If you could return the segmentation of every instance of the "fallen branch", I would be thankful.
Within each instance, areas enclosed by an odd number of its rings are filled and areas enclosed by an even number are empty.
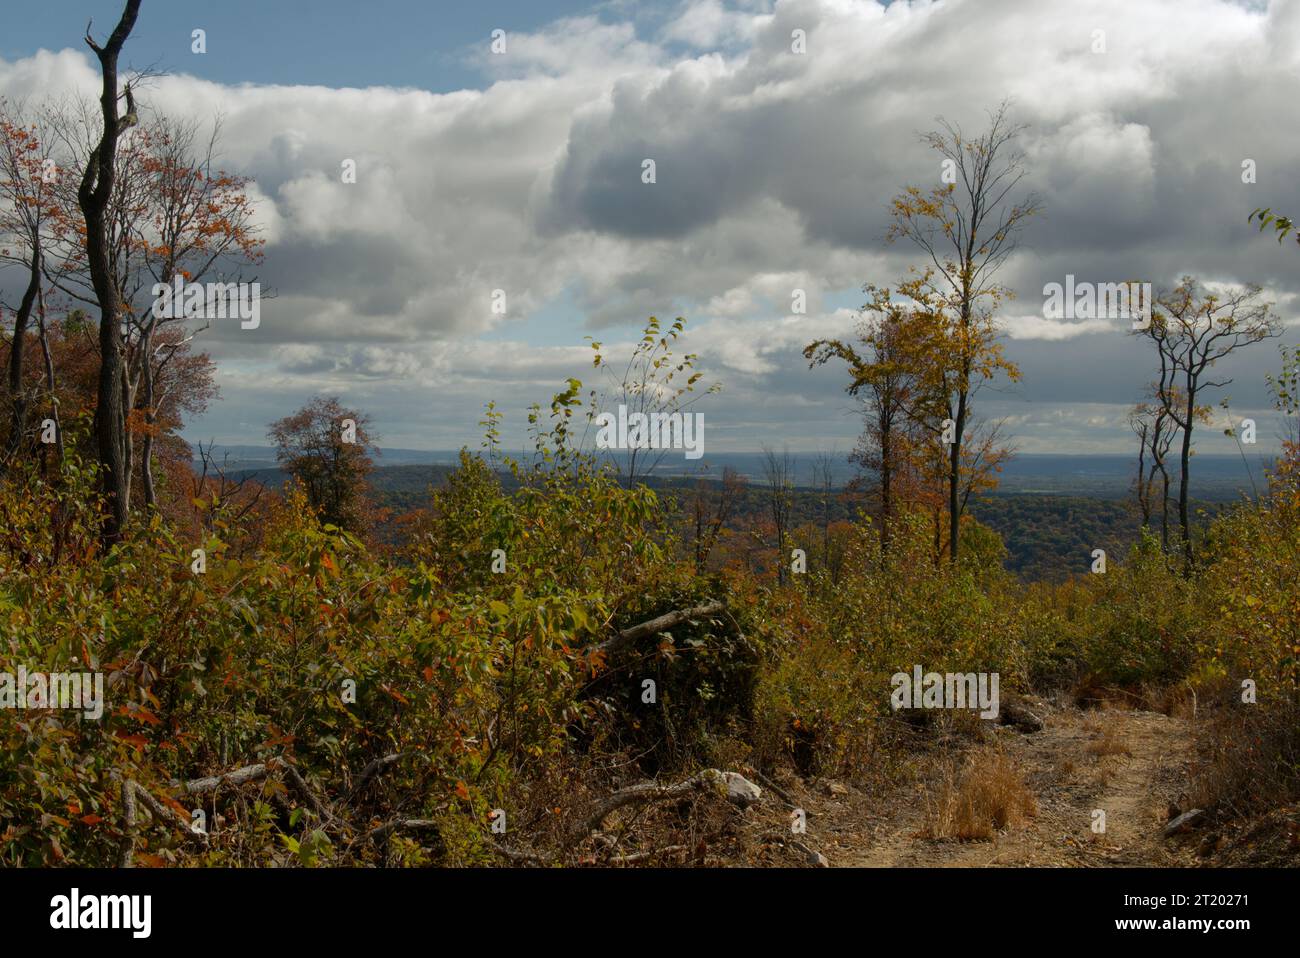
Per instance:
[[[575,845],[601,826],[606,818],[615,811],[625,806],[679,798],[698,790],[710,788],[726,788],[730,775],[742,780],[740,776],[715,769],[706,769],[679,783],[665,786],[655,782],[641,783],[618,790],[598,803],[592,812],[569,831],[566,848]],[[752,789],[752,784],[745,782]]]
[[[800,808],[799,804],[795,802],[788,792],[785,791],[768,777],[756,769],[754,769],[754,775],[786,804],[792,809],[796,809]],[[805,812],[806,817],[812,817],[810,813]]]
[[[682,610],[676,610],[623,630],[610,639],[593,647],[590,651],[603,653],[607,659],[648,636],[669,630],[683,623],[691,620],[715,615],[725,610],[725,604],[718,600],[711,600],[698,606]]]
[[[282,759],[276,758],[264,763],[259,763],[242,767],[223,774],[188,781],[184,785],[185,793],[193,795],[212,791],[223,785],[236,786],[265,778],[268,773],[285,764]]]
[[[119,862],[121,868],[133,868],[134,847],[137,833],[138,810],[137,799],[141,800],[158,820],[169,821],[180,829],[188,838],[206,843],[208,839],[207,833],[195,829],[192,822],[179,812],[163,803],[143,786],[131,779],[123,779],[121,791],[123,810],[123,839]]]
[[[220,775],[191,780],[183,784],[187,794],[194,795],[213,791],[222,785],[237,786],[263,779],[275,771],[281,771],[289,782],[322,821],[346,831],[352,831],[351,826],[335,814],[327,803],[316,794],[293,765],[281,758],[274,758],[264,762],[241,767]]]
[[[490,847],[498,854],[510,861],[521,864],[529,864],[541,866],[549,864],[553,859],[531,852],[519,851],[504,845],[492,843]]]
[[[351,826],[334,814],[326,802],[315,794],[294,766],[287,763],[281,763],[286,776],[312,809],[322,821],[333,825],[345,831],[351,831]]]
[[[366,839],[377,839],[385,836],[394,830],[413,830],[436,829],[442,823],[432,819],[399,819],[384,824],[371,829],[366,835]]]
[[[687,845],[671,845],[662,848],[628,854],[610,859],[610,864],[629,864],[648,859],[660,855],[689,851]]]
[[[345,804],[351,804],[371,778],[383,771],[389,766],[399,761],[411,753],[393,753],[374,759],[365,766],[359,775],[356,783],[345,800]]]

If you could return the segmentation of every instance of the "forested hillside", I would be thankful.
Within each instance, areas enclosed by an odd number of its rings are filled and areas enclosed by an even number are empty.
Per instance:
[[[1141,526],[1140,515],[1132,500],[1114,496],[1096,497],[998,493],[974,500],[970,515],[999,535],[1006,550],[1003,566],[1025,582],[1047,581],[1060,582],[1074,574],[1088,574],[1095,548],[1103,548],[1109,555],[1122,556],[1138,541]],[[399,517],[422,506],[432,490],[445,484],[453,470],[437,465],[378,466],[369,476],[368,495],[390,518],[376,530],[386,540],[398,543],[404,534]],[[868,495],[853,489],[816,490],[795,486],[790,492],[792,525],[810,530],[832,524],[852,522],[860,510],[870,510]],[[735,507],[724,524],[730,534],[762,528],[770,506],[763,490],[751,483],[736,498]],[[674,506],[680,521],[688,521],[683,512],[694,499],[692,491],[698,481],[647,477],[643,482],[660,494],[666,505]],[[279,489],[289,477],[280,469],[239,470],[232,474]],[[1192,506],[1199,526],[1227,508],[1224,502],[1194,502]],[[517,486],[507,471],[497,474],[506,489]],[[704,485],[717,493],[722,481],[705,478]]]

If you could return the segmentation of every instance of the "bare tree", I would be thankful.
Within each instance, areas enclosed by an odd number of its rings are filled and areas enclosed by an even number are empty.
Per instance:
[[[1169,517],[1171,476],[1168,467],[1168,456],[1181,431],[1169,409],[1183,407],[1182,391],[1173,381],[1174,369],[1163,356],[1161,378],[1149,388],[1146,401],[1136,404],[1130,412],[1129,423],[1139,441],[1139,451],[1136,490],[1143,527],[1149,527],[1154,513],[1158,476],[1162,549],[1169,550]],[[1197,422],[1209,422],[1211,409],[1207,406],[1199,406],[1196,411]]]
[[[823,568],[830,570],[831,562],[831,518],[834,483],[834,468],[837,458],[833,452],[819,451],[812,462],[812,486],[817,490],[821,515],[821,523],[823,536],[821,561]]]
[[[1135,405],[1129,415],[1129,424],[1139,442],[1139,451],[1136,482],[1136,494],[1143,528],[1149,528],[1154,510],[1153,501],[1156,477],[1160,476],[1161,536],[1163,548],[1168,549],[1168,515],[1170,478],[1166,465],[1166,459],[1178,430],[1164,406],[1158,403],[1143,402]]]
[[[235,480],[228,473],[228,453],[219,463],[214,456],[214,441],[205,448],[201,441],[197,445],[201,468],[192,478],[192,501],[206,501],[201,513],[202,527],[211,535],[219,521],[225,519],[237,525],[258,506],[266,487],[249,473]]]
[[[85,40],[99,59],[102,76],[101,110],[104,128],[99,143],[88,160],[79,190],[79,204],[85,219],[87,259],[100,312],[100,368],[95,427],[102,483],[109,511],[104,518],[101,541],[105,551],[121,540],[128,513],[128,493],[125,454],[125,418],[121,403],[123,380],[122,335],[120,325],[119,292],[113,280],[108,253],[105,215],[113,192],[118,138],[124,130],[138,122],[130,83],[126,85],[127,114],[118,116],[118,56],[139,15],[140,0],[127,0],[122,16],[106,43],[101,47],[87,31]]]
[[[1261,299],[1261,288],[1253,285],[1221,293],[1205,291],[1192,277],[1184,277],[1176,289],[1158,296],[1150,323],[1136,334],[1150,339],[1160,355],[1161,368],[1171,370],[1171,388],[1161,391],[1162,406],[1181,432],[1178,504],[1182,549],[1186,566],[1189,570],[1194,560],[1189,517],[1189,483],[1193,433],[1197,418],[1202,418],[1197,401],[1204,390],[1227,386],[1232,379],[1208,379],[1212,366],[1242,347],[1279,335],[1282,328],[1270,305]]]
[[[954,440],[949,444],[948,496],[950,560],[958,560],[962,488],[961,472],[971,397],[979,382],[1001,369],[1014,378],[1017,371],[995,354],[991,363],[983,330],[997,305],[1011,294],[993,278],[1018,247],[1017,238],[1026,221],[1042,209],[1034,193],[1015,203],[1010,196],[1026,174],[1024,155],[1014,149],[1014,142],[1024,127],[1011,122],[1006,101],[991,114],[989,127],[984,134],[969,140],[959,126],[940,119],[941,129],[923,135],[923,141],[939,154],[946,184],[926,193],[913,186],[894,199],[889,239],[906,238],[922,250],[934,271],[934,290],[954,317],[948,384]]]
[[[724,526],[734,513],[736,507],[745,490],[745,480],[730,466],[724,468],[721,481],[717,482],[702,476],[697,479],[692,498],[691,513],[693,528],[693,548],[696,573],[701,575],[706,571],[709,558]]]
[[[217,295],[204,301],[202,320],[214,311],[223,316],[243,264],[259,262],[262,247],[244,177],[226,173],[216,165],[221,122],[215,119],[207,138],[199,138],[199,123],[153,114],[119,140],[114,188],[105,217],[110,273],[118,291],[123,328],[123,384],[121,402],[128,425],[124,446],[128,500],[132,500],[136,470],[145,507],[155,506],[153,455],[167,366],[190,352],[192,343],[207,324],[190,325],[191,315],[180,309],[162,317],[154,307],[157,286],[170,287],[179,276],[190,286],[214,279],[222,281],[207,288]],[[93,305],[97,298],[86,262],[83,224],[73,214],[76,198],[64,197],[70,213],[62,219],[45,269],[53,286],[71,301]],[[95,120],[83,101],[72,101],[57,111],[54,123],[63,152],[74,157],[88,156],[96,147]],[[135,87],[144,74],[132,79]]]

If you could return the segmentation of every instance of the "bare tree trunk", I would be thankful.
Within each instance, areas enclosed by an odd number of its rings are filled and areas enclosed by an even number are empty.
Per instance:
[[[879,539],[882,556],[889,551],[890,531],[890,522],[892,515],[892,476],[894,469],[893,458],[894,454],[892,430],[892,423],[882,421],[880,441],[881,456],[880,479],[881,501]],[[885,420],[883,413],[880,419]]]
[[[1151,510],[1149,501],[1150,487],[1145,464],[1145,458],[1147,446],[1147,436],[1144,432],[1139,435],[1139,458],[1137,474],[1137,495],[1141,518],[1141,526],[1145,531],[1149,526]]]
[[[1189,379],[1187,394],[1186,426],[1183,430],[1182,445],[1180,459],[1179,510],[1184,558],[1189,571],[1194,560],[1190,534],[1188,505],[1191,439],[1194,421],[1196,388]]]
[[[78,200],[85,219],[88,268],[100,310],[100,364],[95,422],[95,433],[101,473],[101,486],[109,507],[101,526],[101,547],[106,551],[121,540],[128,516],[129,492],[125,458],[125,422],[121,402],[124,380],[119,297],[112,275],[108,248],[106,216],[114,185],[119,134],[136,121],[131,88],[127,86],[128,112],[123,118],[118,115],[118,56],[139,15],[140,0],[127,0],[121,19],[103,47],[99,46],[87,32],[85,39],[100,61],[102,77],[101,108],[104,128],[98,146],[92,151],[80,185]]]
[[[56,380],[52,354],[50,347],[46,322],[46,311],[43,293],[38,291],[38,302],[37,313],[39,340],[43,355],[47,394],[50,402],[50,415],[55,427],[55,437],[56,465],[61,469],[65,453],[63,435],[56,391]]]
[[[960,483],[961,452],[964,428],[967,412],[967,393],[964,388],[959,392],[957,414],[955,420],[954,439],[949,452],[950,461],[949,476],[949,535],[950,561],[955,564],[958,560],[959,538],[960,503],[959,499]]]
[[[12,406],[11,429],[4,460],[5,466],[18,453],[26,427],[27,404],[22,374],[24,365],[27,327],[40,287],[41,257],[40,250],[37,246],[32,253],[29,281],[16,314],[12,345],[9,359],[8,384]]]
[[[141,451],[141,479],[145,505],[148,510],[153,510],[156,506],[155,486],[152,468],[153,426],[156,418],[155,413],[154,377],[152,365],[146,357],[143,373],[144,415],[146,428]]]
[[[1161,467],[1162,483],[1162,516],[1161,520],[1162,528],[1162,550],[1167,553],[1169,549],[1169,501],[1170,497],[1169,490],[1170,481],[1168,473],[1162,463]]]
[[[131,428],[131,414],[134,392],[131,387],[129,364],[125,362],[125,343],[122,382],[120,393],[120,399],[122,423],[122,433],[124,500],[129,511],[132,498],[132,488],[134,472],[134,435]]]

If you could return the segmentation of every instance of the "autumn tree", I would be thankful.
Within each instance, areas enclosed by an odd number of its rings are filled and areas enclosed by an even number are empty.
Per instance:
[[[914,485],[916,456],[926,428],[934,428],[937,391],[934,373],[937,368],[931,324],[915,310],[892,301],[890,290],[867,287],[873,298],[863,309],[867,314],[858,326],[858,344],[832,339],[813,341],[803,351],[812,368],[837,358],[848,364],[849,380],[845,391],[863,401],[864,433],[852,459],[875,477],[881,549],[887,552],[891,525],[895,514],[894,491],[900,480]]]
[[[220,132],[219,122],[200,148],[195,124],[160,119],[143,131],[141,175],[145,181],[149,218],[136,229],[143,268],[155,285],[171,285],[178,275],[188,283],[197,283],[216,275],[227,278],[230,270],[260,261],[263,241],[257,238],[246,179],[215,168],[214,157]],[[168,392],[168,364],[187,362],[186,347],[193,334],[170,330],[167,325],[178,320],[159,317],[154,309],[132,309],[131,319],[134,330],[128,379],[128,406],[141,412],[143,437],[141,455],[142,482],[146,505],[154,505],[155,495],[151,464],[158,419]]]
[[[20,302],[9,307],[14,319],[7,366],[7,399],[10,405],[9,432],[0,460],[0,469],[17,454],[26,437],[31,394],[24,377],[31,320],[35,314],[39,324],[42,344],[45,336],[44,315],[43,258],[54,208],[51,185],[58,174],[48,136],[39,122],[21,119],[22,111],[0,100],[0,263],[13,264],[26,276]],[[56,422],[57,436],[57,410],[50,411]]]
[[[244,267],[260,262],[262,246],[247,189],[248,179],[216,168],[215,157],[222,125],[215,120],[207,137],[200,137],[199,124],[152,114],[123,136],[119,148],[115,186],[106,217],[110,272],[118,294],[124,327],[122,406],[127,429],[124,448],[129,500],[138,473],[142,503],[151,509],[157,502],[153,469],[162,397],[158,381],[177,353],[189,353],[195,337],[212,321],[209,315],[190,316],[180,311],[160,316],[154,290],[178,280],[191,285],[215,280],[228,296]],[[76,214],[76,203],[68,203],[66,216],[60,218],[48,270],[52,283],[70,302],[94,304],[95,295],[85,256],[84,223]],[[89,120],[75,103],[60,113],[57,125],[65,151],[75,156],[87,151]],[[227,306],[205,298],[204,313]]]
[[[696,575],[702,575],[707,571],[709,558],[718,541],[723,529],[732,517],[746,490],[745,480],[734,468],[726,466],[719,481],[711,480],[703,475],[698,478],[692,491],[688,508],[692,534],[691,541]]]
[[[1024,127],[1011,123],[1005,101],[991,116],[988,130],[974,139],[967,139],[959,126],[940,120],[941,129],[925,134],[921,139],[939,155],[941,185],[927,191],[911,186],[893,200],[889,240],[907,239],[917,246],[928,260],[926,278],[912,284],[927,294],[927,311],[944,318],[946,347],[951,353],[943,373],[948,407],[948,506],[950,557],[955,563],[959,553],[959,524],[962,503],[964,448],[970,421],[972,397],[981,384],[1001,374],[1014,381],[1019,372],[997,349],[997,329],[993,317],[998,306],[1012,295],[1010,290],[996,283],[995,276],[1018,247],[1018,237],[1027,220],[1042,208],[1032,193],[1017,201],[1012,195],[1025,175],[1024,157],[1013,144]]]
[[[789,536],[794,487],[794,464],[787,448],[778,453],[774,448],[764,444],[762,448],[763,456],[763,476],[769,515],[772,523],[777,553],[777,570],[778,586],[784,585],[789,557],[786,548]]]
[[[335,397],[315,397],[299,411],[270,425],[268,436],[276,447],[278,462],[302,487],[309,503],[324,522],[355,532],[362,531],[367,524],[366,480],[373,467],[372,453],[378,453],[370,430],[371,420],[365,414],[343,407]]]
[[[1280,334],[1281,326],[1270,305],[1261,299],[1261,288],[1253,285],[1216,293],[1204,289],[1191,277],[1184,277],[1175,289],[1158,295],[1149,324],[1133,332],[1154,344],[1162,367],[1170,370],[1171,387],[1161,398],[1162,407],[1180,430],[1178,507],[1182,550],[1186,566],[1190,568],[1194,560],[1189,517],[1189,480],[1194,430],[1205,391],[1228,386],[1232,379],[1209,379],[1215,364],[1243,347]]]

